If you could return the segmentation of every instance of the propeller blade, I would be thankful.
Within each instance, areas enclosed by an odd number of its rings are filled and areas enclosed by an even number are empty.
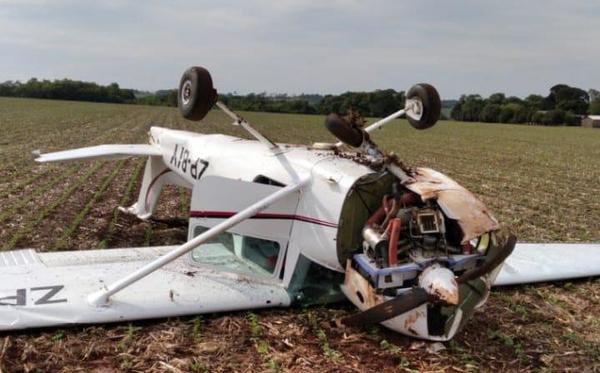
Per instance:
[[[457,283],[461,284],[482,276],[490,272],[500,265],[513,251],[515,247],[517,240],[515,235],[511,234],[508,238],[505,244],[496,254],[496,255],[490,258],[486,258],[486,260],[483,264],[476,268],[470,271],[464,273],[457,279]]]
[[[362,312],[343,318],[341,321],[344,325],[353,326],[378,323],[382,322],[409,311],[421,305],[429,300],[430,296],[425,289],[418,287],[410,290],[390,300],[370,308]]]

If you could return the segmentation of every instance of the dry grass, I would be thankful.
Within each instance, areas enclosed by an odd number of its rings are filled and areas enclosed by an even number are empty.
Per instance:
[[[305,309],[275,309],[251,313],[236,313],[102,326],[39,330],[0,335],[0,370],[5,371],[218,371],[468,371],[529,370],[600,371],[600,279],[586,279],[573,282],[534,285],[496,290],[484,308],[476,313],[467,328],[441,351],[434,345],[405,338],[382,328],[361,329],[335,329],[326,321],[354,311],[349,304]],[[0,246],[33,247],[46,250],[65,245],[71,250],[107,247],[171,244],[185,241],[185,227],[143,222],[119,214],[114,207],[135,197],[140,183],[130,176],[141,166],[137,159],[122,163],[123,172],[113,176],[114,164],[102,163],[93,173],[94,164],[36,165],[29,156],[31,149],[54,150],[111,142],[143,142],[150,123],[176,128],[244,135],[223,116],[213,111],[201,125],[181,120],[174,109],[162,108],[0,98],[0,214],[11,212],[0,224]],[[414,131],[400,120],[374,135],[374,139],[383,149],[392,150],[410,164],[430,166],[447,173],[481,196],[501,221],[508,225],[525,241],[600,241],[600,131],[592,129],[534,127],[443,122],[429,131]],[[323,117],[256,113],[243,114],[276,141],[307,143],[332,139],[322,126]],[[187,194],[171,187],[161,198],[158,217],[185,217]],[[69,178],[60,176],[69,169]],[[41,221],[39,211],[47,212]],[[54,208],[59,200],[62,208]]]

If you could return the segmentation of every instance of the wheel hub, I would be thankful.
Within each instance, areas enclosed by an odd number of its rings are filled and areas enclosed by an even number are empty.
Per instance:
[[[407,99],[405,105],[406,115],[416,120],[420,120],[423,114],[423,104],[420,99],[414,98],[412,99]]]
[[[192,92],[192,81],[188,80],[184,82],[182,89],[181,95],[182,101],[184,105],[188,105],[191,100]]]

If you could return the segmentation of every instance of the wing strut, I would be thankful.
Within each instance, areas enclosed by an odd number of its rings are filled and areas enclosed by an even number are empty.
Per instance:
[[[239,116],[231,110],[223,103],[221,101],[217,101],[216,106],[220,108],[227,116],[234,120],[234,125],[238,125],[242,127],[260,142],[268,146],[270,150],[275,150],[279,148],[278,145],[269,139],[257,130],[246,120]]]
[[[232,227],[255,215],[284,197],[297,191],[307,184],[310,178],[306,177],[295,184],[289,185],[257,202],[222,222],[170,252],[160,257],[127,276],[113,283],[103,290],[89,295],[88,300],[89,303],[96,306],[104,306],[108,304],[110,297],[120,291],[192,250],[202,244]]]

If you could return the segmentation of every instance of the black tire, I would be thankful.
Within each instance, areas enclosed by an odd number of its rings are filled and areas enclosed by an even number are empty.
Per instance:
[[[327,116],[325,121],[325,125],[328,130],[337,138],[344,143],[353,147],[360,147],[364,139],[363,131],[358,128],[354,127],[349,123],[338,115],[333,113]]]
[[[217,92],[213,87],[213,83],[210,73],[204,67],[194,66],[185,71],[180,81],[178,93],[178,105],[180,112],[184,118],[195,121],[202,120],[207,114],[216,102],[218,97]]]
[[[410,88],[406,96],[407,99],[415,99],[421,101],[423,107],[423,111],[421,116],[418,120],[406,114],[406,116],[410,124],[416,129],[423,130],[432,127],[439,119],[441,111],[441,102],[440,97],[436,89],[432,85],[424,83],[419,83]]]

